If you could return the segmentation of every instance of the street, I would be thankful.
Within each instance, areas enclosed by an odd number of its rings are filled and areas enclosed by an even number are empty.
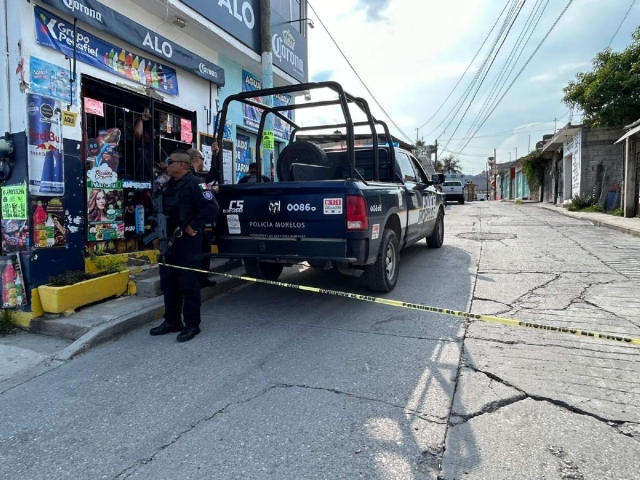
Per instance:
[[[147,326],[0,393],[0,479],[241,479],[352,478],[383,479],[599,479],[640,479],[640,348],[612,342],[494,324],[263,285],[248,285],[203,304],[203,332],[190,343],[177,344],[174,336],[150,337]],[[552,325],[640,336],[640,239],[526,204],[476,202],[446,207],[444,247],[430,250],[424,241],[402,252],[400,279],[394,291],[383,297],[450,309],[489,314]],[[283,281],[370,295],[361,280],[297,265],[281,277]]]

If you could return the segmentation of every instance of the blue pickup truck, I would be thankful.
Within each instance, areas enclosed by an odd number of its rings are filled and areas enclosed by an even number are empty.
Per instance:
[[[223,126],[229,104],[234,101],[256,106],[251,98],[325,88],[337,93],[336,104],[343,107],[345,123],[328,127],[347,129],[345,146],[327,148],[310,141],[296,139],[297,134],[315,127],[299,127],[285,115],[281,118],[292,126],[291,140],[278,157],[277,182],[265,182],[258,176],[256,183],[221,185],[218,199],[220,210],[215,229],[218,257],[243,259],[248,275],[271,280],[277,279],[285,266],[307,261],[314,268],[336,267],[341,273],[364,278],[372,291],[389,292],[396,286],[399,273],[400,250],[425,238],[429,247],[440,248],[444,239],[444,197],[432,186],[443,178],[428,178],[419,162],[410,152],[394,147],[386,124],[373,118],[365,101],[345,93],[340,85],[333,81],[262,90],[227,97],[220,116]],[[355,146],[355,129],[369,126],[371,131],[371,145]],[[277,114],[297,106],[266,107],[259,105],[264,111],[258,138],[262,138],[265,113]],[[356,106],[365,115],[366,121],[353,122],[350,110]],[[220,154],[213,164],[218,171],[222,159]],[[260,146],[256,159],[261,172]],[[378,126],[384,130],[383,134],[378,133]]]

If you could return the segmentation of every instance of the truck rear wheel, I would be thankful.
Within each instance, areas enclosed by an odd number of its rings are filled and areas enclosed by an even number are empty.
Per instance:
[[[439,248],[442,246],[444,239],[444,216],[441,210],[438,215],[434,229],[432,233],[426,240],[429,247],[434,248]]]
[[[260,262],[255,259],[245,259],[244,262],[245,270],[248,276],[259,279],[274,281],[278,279],[284,269],[284,265],[278,263]]]
[[[399,243],[396,235],[393,230],[385,230],[382,236],[379,252],[375,263],[366,267],[364,275],[369,289],[378,292],[390,292],[395,286],[397,282],[399,274],[399,263],[400,259],[399,248]]]

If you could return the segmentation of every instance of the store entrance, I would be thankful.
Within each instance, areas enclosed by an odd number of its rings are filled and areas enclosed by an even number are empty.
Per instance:
[[[82,83],[83,121],[83,147],[86,177],[86,244],[88,251],[96,254],[128,252],[147,249],[141,239],[151,232],[152,226],[149,218],[153,211],[151,198],[154,189],[162,185],[168,178],[161,168],[172,151],[178,148],[187,149],[192,147],[192,132],[196,131],[196,115],[168,104],[142,96],[95,79],[83,76]]]

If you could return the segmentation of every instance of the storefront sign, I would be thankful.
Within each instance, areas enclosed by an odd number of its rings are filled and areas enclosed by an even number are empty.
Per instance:
[[[262,113],[261,109],[251,106],[243,104],[244,114],[244,124],[254,129],[258,129]],[[249,72],[243,70],[243,92],[260,90],[262,86],[261,80],[257,77]],[[276,116],[274,119],[274,130],[275,136],[286,141],[290,138],[291,127]],[[278,95],[273,97],[274,106],[282,106],[292,104],[292,97],[288,95]],[[292,120],[293,117],[293,111],[284,111],[283,114]],[[254,100],[263,104],[263,97],[255,97]]]
[[[198,76],[221,86],[225,84],[224,70],[215,64],[193,53],[187,49],[164,37],[95,0],[43,0],[43,3],[50,5],[72,16],[85,23],[112,35],[152,55],[157,56]]]
[[[53,99],[33,94],[27,94],[28,135],[28,156],[29,192],[33,195],[56,196],[64,194],[64,176],[61,125],[60,121],[61,113],[60,104]]]
[[[257,53],[261,53],[260,0],[182,0],[182,2],[236,38]],[[302,82],[308,81],[307,58],[307,39],[274,9],[271,9],[271,27],[274,65],[280,68],[293,77]],[[54,0],[44,0],[48,3]]]
[[[249,164],[252,162],[251,158],[250,137],[245,135],[237,134],[236,137],[236,153],[235,176],[235,183],[237,183],[241,178],[247,174],[249,168]]]
[[[31,93],[43,95],[60,101],[64,103],[72,103],[72,91],[71,72],[64,68],[59,67],[36,57],[31,56],[29,67],[31,81],[29,87]],[[77,87],[74,91],[73,102],[77,104]]]
[[[69,126],[73,127],[76,125],[77,119],[77,113],[69,111],[63,111],[62,116],[63,120],[62,122],[64,126]]]
[[[167,66],[124,50],[123,47],[114,45],[96,37],[81,29],[77,29],[76,46],[77,60],[113,74],[122,77],[173,96],[179,94],[177,74],[175,70]],[[34,6],[37,40],[39,44],[59,51],[65,55],[72,57],[74,44],[74,29],[73,25],[43,9]]]

